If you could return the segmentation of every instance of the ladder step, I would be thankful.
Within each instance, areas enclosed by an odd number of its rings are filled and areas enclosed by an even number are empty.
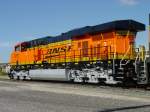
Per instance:
[[[125,78],[123,77],[117,77],[115,78],[121,79]]]
[[[139,72],[141,73],[145,73],[145,71],[143,70],[141,71]]]
[[[124,70],[124,68],[118,68],[118,70]]]
[[[140,67],[144,67],[144,65],[140,65]]]
[[[124,75],[124,73],[118,73],[118,75]]]

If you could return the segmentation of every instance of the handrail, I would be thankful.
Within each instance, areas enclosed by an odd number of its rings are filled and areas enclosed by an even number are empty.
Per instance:
[[[137,55],[135,59],[135,73],[137,73],[137,66],[136,65],[138,60],[140,56],[139,49],[138,50]]]
[[[41,61],[46,61],[50,63],[67,62],[73,62],[86,61],[103,60],[116,59],[121,59],[121,65],[124,58],[129,59],[130,59],[131,54],[129,53],[128,55],[128,53],[130,49],[130,46],[128,49],[126,53],[125,54],[123,53],[119,53],[115,52],[111,49],[111,46],[101,46],[99,47],[86,48],[87,52],[85,52],[84,56],[82,51],[85,49],[76,50],[72,50],[63,52],[58,52],[57,54],[57,52],[53,54],[49,54],[47,53],[47,49],[42,49],[41,57],[42,57],[40,61],[39,59],[39,63]],[[116,55],[114,58],[114,52],[115,54]],[[128,63],[127,61],[126,65]],[[95,52],[94,50],[95,48]],[[99,52],[98,50],[99,48]]]
[[[123,57],[120,62],[120,68],[122,68],[122,62],[126,56],[127,54],[130,50],[130,46],[129,46],[127,51]],[[127,64],[127,63],[126,62],[126,64]]]

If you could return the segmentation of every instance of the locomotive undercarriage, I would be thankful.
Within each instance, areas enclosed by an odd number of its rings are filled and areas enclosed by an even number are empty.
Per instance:
[[[16,79],[27,80],[34,79],[36,76],[36,79],[42,79],[43,76],[44,76],[43,80],[44,78],[49,80],[50,79],[58,80],[62,79],[66,81],[80,82],[87,83],[94,83],[113,84],[146,84],[148,83],[146,75],[141,76],[141,74],[140,74],[142,70],[145,72],[144,68],[142,68],[144,63],[145,62],[139,63],[138,61],[138,63],[134,60],[121,60],[117,59],[115,60],[102,60],[104,61],[98,60],[94,62],[86,62],[70,63],[66,63],[52,64],[44,63],[40,65],[39,64],[35,65],[28,65],[16,66],[12,67],[10,74],[9,72],[9,77],[12,79]],[[59,73],[60,75],[55,78],[54,77],[56,76],[53,75],[54,71],[57,75],[58,70],[59,72],[61,69],[62,73],[63,74]],[[42,76],[43,73],[47,75]],[[37,78],[36,75],[36,74],[39,74]],[[32,74],[34,74],[34,78],[33,76]],[[138,70],[142,69],[141,71]],[[53,76],[53,78],[50,77]],[[142,77],[145,76],[145,78]]]
[[[125,63],[120,69],[120,60],[111,60],[107,61],[98,61],[97,63],[93,64],[88,63],[80,64],[80,69],[71,69],[69,73],[69,75],[74,82],[80,82],[97,83],[114,84],[128,83],[130,82],[136,84],[137,80],[137,77],[135,71],[134,61],[124,60],[124,64]]]

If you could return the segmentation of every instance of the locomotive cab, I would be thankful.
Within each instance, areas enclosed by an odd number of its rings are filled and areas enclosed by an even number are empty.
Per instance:
[[[21,43],[20,43],[16,45],[15,44],[14,50],[11,54],[10,64],[11,63],[13,65],[18,64],[16,65],[21,64],[23,58],[26,58],[25,55],[22,54],[26,54],[25,53],[29,47],[29,43],[27,42],[23,42]]]
[[[19,57],[20,51],[21,53],[21,44],[20,43],[16,45],[15,46],[13,52],[11,53],[10,64],[13,65],[18,65]]]

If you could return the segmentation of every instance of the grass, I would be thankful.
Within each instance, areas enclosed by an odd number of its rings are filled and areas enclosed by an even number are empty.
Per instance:
[[[0,76],[2,76],[7,75],[7,74],[1,71],[0,72]]]
[[[0,72],[0,80],[7,79],[8,79],[8,77],[7,73],[5,73],[1,71]]]

